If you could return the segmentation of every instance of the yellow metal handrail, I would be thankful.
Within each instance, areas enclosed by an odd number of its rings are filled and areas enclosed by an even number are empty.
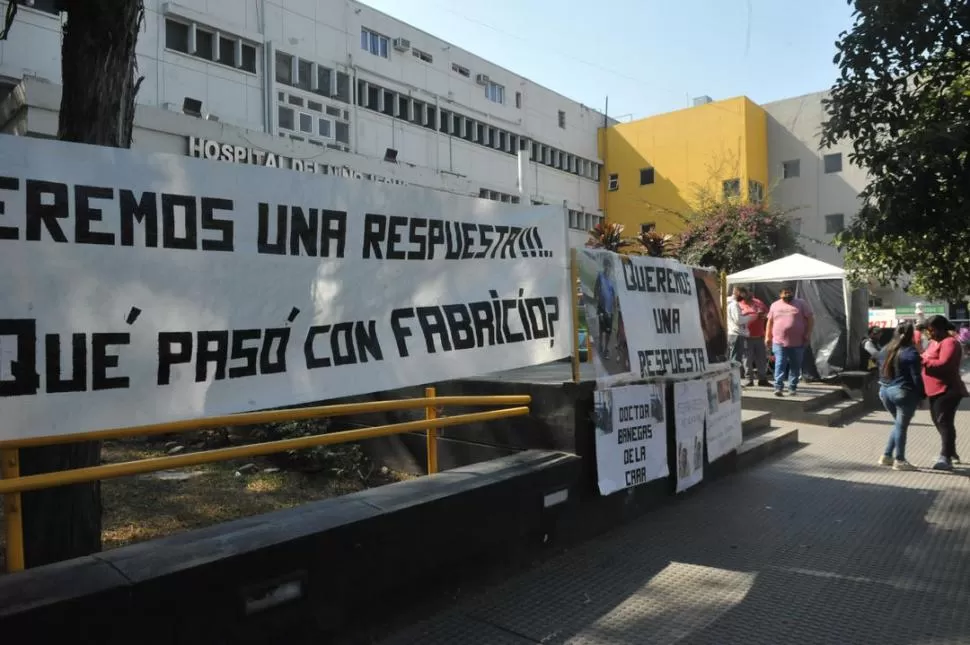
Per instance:
[[[423,398],[370,402],[246,413],[50,437],[15,439],[0,442],[0,493],[3,497],[8,572],[24,569],[24,548],[21,506],[22,492],[197,465],[325,445],[330,445],[423,430],[427,432],[427,466],[429,475],[438,472],[437,435],[438,428],[529,415],[529,395],[436,397],[435,388],[427,388]],[[19,476],[19,448],[62,443],[175,433],[217,427],[239,426],[419,408],[425,408],[425,419],[366,428],[198,452],[25,476]],[[438,408],[444,405],[475,406],[517,406],[500,409],[438,418]]]

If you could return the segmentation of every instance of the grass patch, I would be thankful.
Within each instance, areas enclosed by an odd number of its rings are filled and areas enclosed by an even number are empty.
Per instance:
[[[272,462],[264,458],[224,462],[102,481],[103,529],[103,549],[107,550],[142,541],[166,536],[219,523],[301,505],[313,501],[335,497],[412,477],[363,463],[358,458],[340,460],[338,454],[333,466],[313,472],[299,472],[275,469]],[[163,456],[167,453],[164,446],[139,439],[105,441],[102,452],[102,463],[117,463]],[[256,466],[255,472],[237,476],[237,471],[250,463]],[[345,451],[360,450],[355,445],[340,446]],[[0,548],[0,573],[5,569]],[[4,547],[4,534],[0,529],[0,547]]]

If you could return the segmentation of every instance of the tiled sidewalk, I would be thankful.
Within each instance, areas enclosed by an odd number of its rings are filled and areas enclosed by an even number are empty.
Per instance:
[[[887,413],[881,411],[843,429],[800,426],[801,448],[792,454],[712,484],[617,531],[544,563],[393,637],[384,644],[512,645],[566,643],[573,645],[652,644],[742,645],[853,644],[933,645],[970,643],[970,467],[960,467],[956,473],[897,472],[875,465],[891,426]],[[912,425],[907,453],[913,464],[929,467],[939,450],[939,439],[924,409]],[[970,400],[958,416],[958,452],[970,458]]]

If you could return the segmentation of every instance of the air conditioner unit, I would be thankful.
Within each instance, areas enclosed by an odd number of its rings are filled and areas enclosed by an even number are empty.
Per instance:
[[[411,47],[411,43],[408,39],[399,37],[393,40],[393,48],[398,51],[404,52],[409,51]]]
[[[489,77],[485,74],[476,74],[476,82],[480,85],[488,85],[489,81],[490,81]]]

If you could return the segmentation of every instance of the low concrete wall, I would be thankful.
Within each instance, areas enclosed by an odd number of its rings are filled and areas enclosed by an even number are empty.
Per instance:
[[[439,467],[443,470],[506,456],[525,449],[556,450],[580,455],[593,454],[585,442],[586,426],[589,422],[595,383],[543,383],[474,379],[436,383],[437,396],[489,396],[529,394],[532,398],[531,415],[441,429],[439,433]],[[426,474],[426,440],[423,431],[362,442],[362,447],[373,460],[398,470],[418,474]],[[335,428],[340,429],[410,421],[424,418],[424,411],[420,409],[352,416],[335,419]],[[424,397],[424,387],[382,392],[330,402],[341,403]],[[479,411],[484,408],[448,407],[446,414],[451,415]]]
[[[547,546],[575,492],[580,458],[549,451],[526,451],[507,458],[191,532],[7,576],[0,577],[0,631],[14,643],[59,643],[70,632],[83,641],[107,644],[316,643],[382,619],[404,601],[419,597],[444,578],[466,575],[471,566],[533,553]],[[286,584],[300,589],[303,597],[257,613],[247,613],[246,599],[258,599]]]

